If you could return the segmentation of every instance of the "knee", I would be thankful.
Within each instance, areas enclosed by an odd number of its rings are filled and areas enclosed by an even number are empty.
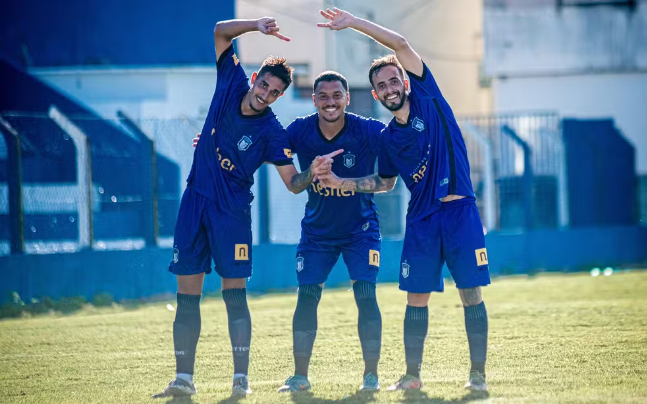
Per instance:
[[[298,289],[298,305],[307,304],[313,304],[318,305],[321,298],[323,288],[319,285],[315,284],[309,284],[307,285],[300,285]]]
[[[428,304],[430,297],[430,293],[408,293],[407,296],[407,303],[409,306],[416,307],[426,307]]]
[[[459,293],[463,306],[468,307],[478,305],[483,301],[480,287],[473,288],[459,289]]]

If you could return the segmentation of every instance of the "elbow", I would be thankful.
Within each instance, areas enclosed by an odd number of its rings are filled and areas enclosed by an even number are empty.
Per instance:
[[[398,51],[408,49],[410,46],[407,40],[403,37],[404,36],[398,35],[396,40],[395,41],[393,50],[397,52]]]

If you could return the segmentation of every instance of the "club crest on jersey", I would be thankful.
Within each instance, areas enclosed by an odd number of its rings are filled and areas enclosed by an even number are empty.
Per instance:
[[[304,266],[304,257],[300,256],[296,258],[296,268],[297,272],[301,272],[303,270]]]
[[[344,166],[348,168],[352,168],[355,164],[356,159],[354,154],[347,154],[343,156],[343,162]]]
[[[179,259],[179,252],[178,248],[174,248],[173,253],[173,263],[177,263]]]
[[[370,225],[368,221],[367,223],[366,223],[362,226],[362,230],[364,231],[368,230],[368,229]]]
[[[250,138],[247,136],[243,136],[239,141],[237,144],[239,150],[241,151],[245,151],[251,146],[252,142],[251,138]]]
[[[420,132],[424,130],[425,128],[425,126],[424,121],[416,117],[414,119],[412,123],[412,127],[416,130]]]
[[[403,278],[407,278],[409,275],[410,270],[410,266],[406,261],[401,264],[401,270]]]

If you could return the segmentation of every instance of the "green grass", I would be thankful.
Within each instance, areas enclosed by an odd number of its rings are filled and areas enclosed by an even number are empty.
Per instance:
[[[490,317],[489,358],[487,368],[490,395],[485,402],[607,402],[612,403],[647,402],[647,272],[634,272],[594,278],[587,274],[500,278],[483,292]],[[0,403],[140,403],[144,402],[203,403],[237,402],[229,398],[232,364],[224,305],[220,298],[208,298],[202,306],[203,323],[195,374],[199,394],[191,400],[151,400],[149,395],[162,389],[174,375],[172,336],[174,312],[167,310],[167,302],[133,309],[113,308],[86,310],[72,316],[51,316],[0,321]],[[357,393],[363,369],[356,325],[356,310],[352,293],[347,290],[325,290],[319,309],[319,331],[311,366],[312,393],[279,396],[275,391],[293,370],[291,324],[296,294],[278,294],[249,299],[254,328],[250,374],[254,394],[240,403],[335,403],[465,402],[477,398],[466,394],[462,388],[468,372],[468,350],[464,328],[463,313],[455,287],[448,285],[446,293],[431,296],[430,323],[423,366],[424,389],[416,394],[382,391],[374,395]],[[405,370],[402,330],[405,296],[394,284],[379,285],[378,294],[384,325],[380,378],[384,389]]]

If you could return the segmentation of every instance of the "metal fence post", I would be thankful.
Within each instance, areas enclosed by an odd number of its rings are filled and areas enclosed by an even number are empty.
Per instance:
[[[502,132],[508,136],[523,149],[524,157],[523,188],[524,216],[526,229],[531,229],[534,227],[532,194],[533,190],[533,173],[531,159],[531,148],[529,144],[519,137],[515,131],[507,125],[502,125]]]
[[[93,234],[92,197],[91,156],[89,138],[84,132],[69,119],[53,104],[49,110],[48,115],[63,131],[69,134],[76,147],[77,153],[77,185],[79,198],[77,202],[78,206],[79,224],[79,244],[81,248],[92,249],[94,234]]]
[[[9,123],[0,117],[0,130],[7,146],[8,154],[8,188],[9,210],[10,234],[10,250],[11,254],[23,254],[25,250],[24,235],[24,213],[22,197],[22,176],[21,153],[20,136]]]
[[[144,195],[143,206],[145,211],[143,215],[144,219],[144,236],[146,247],[156,247],[159,230],[158,217],[158,182],[156,153],[154,140],[144,133],[136,123],[122,111],[118,111],[117,115],[123,125],[129,129],[142,143],[142,148],[145,152],[145,156],[146,160],[144,160],[145,170],[143,174],[145,178],[144,184],[150,184],[150,187],[145,188],[143,195]]]

